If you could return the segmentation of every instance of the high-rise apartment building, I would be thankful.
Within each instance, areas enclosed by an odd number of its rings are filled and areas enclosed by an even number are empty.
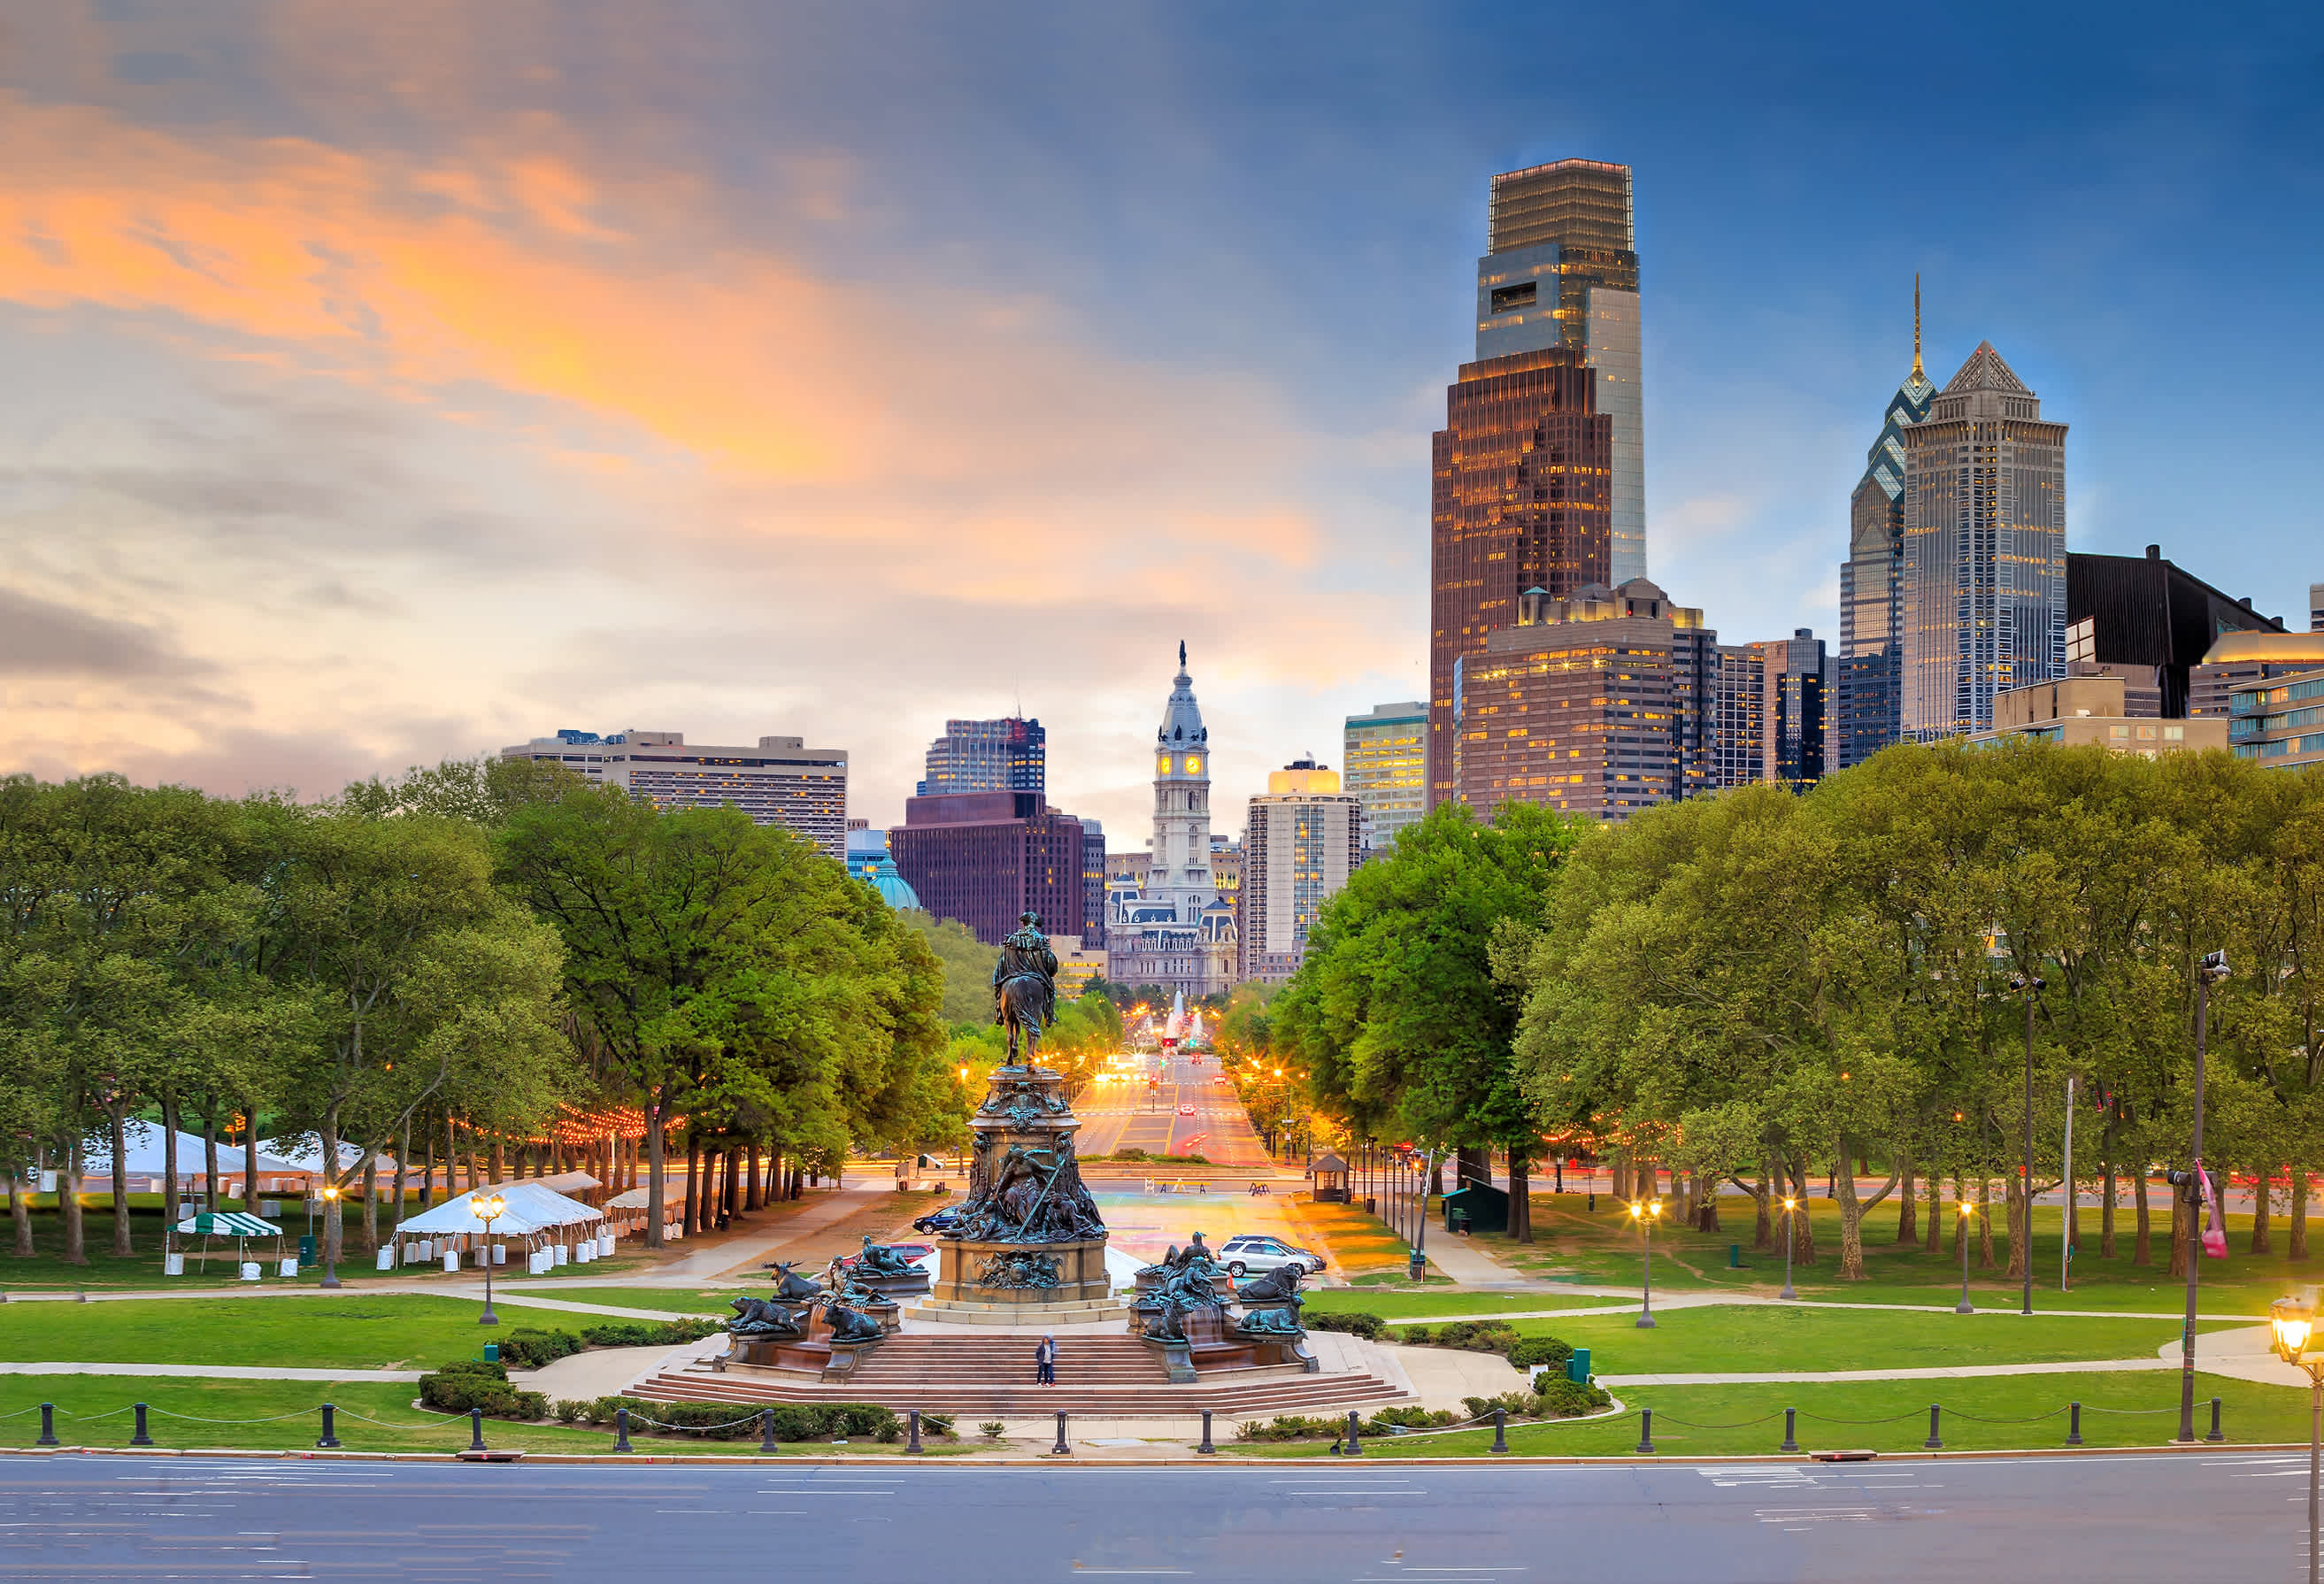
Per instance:
[[[1363,806],[1360,797],[1342,790],[1340,777],[1308,758],[1269,774],[1268,793],[1250,797],[1243,848],[1244,882],[1240,896],[1240,933],[1242,978],[1280,982],[1298,969],[1310,932],[1323,902],[1343,886],[1361,860]]]
[[[1364,824],[1363,847],[1368,853],[1386,850],[1404,828],[1424,817],[1427,807],[1426,760],[1428,706],[1424,700],[1376,705],[1369,714],[1344,718],[1342,786],[1362,802]]]
[[[2065,425],[2042,420],[2039,398],[2018,380],[1988,342],[1982,342],[1945,388],[1933,398],[1927,418],[1903,429],[1905,456],[1904,563],[1898,603],[1904,643],[1900,727],[1903,736],[1930,741],[1990,728],[1995,694],[2063,676],[2066,617]]]
[[[1425,751],[1430,808],[1456,795],[1452,746],[1455,667],[1462,656],[1480,651],[1489,633],[1517,624],[1520,596],[1536,587],[1557,599],[1609,582],[1612,421],[1594,409],[1594,375],[1573,347],[1558,347],[1464,364],[1447,395],[1447,426],[1433,440],[1430,726]]]
[[[1900,739],[1903,664],[1900,596],[1904,553],[1905,451],[1902,431],[1926,418],[1937,389],[1925,374],[1922,360],[1919,282],[1915,277],[1913,368],[1888,401],[1880,432],[1868,453],[1868,468],[1850,496],[1849,556],[1840,568],[1840,629],[1832,726],[1834,769],[1855,765]]]
[[[1046,793],[1046,732],[1038,720],[1009,717],[993,720],[948,719],[945,735],[932,741],[927,752],[925,776],[918,785],[917,795],[927,796],[967,792],[1017,791],[1042,795]]]
[[[617,786],[660,808],[738,806],[759,825],[779,825],[808,840],[835,861],[845,862],[848,754],[843,750],[805,748],[799,737],[761,736],[754,747],[687,746],[682,733],[633,729],[608,735],[569,730],[501,751],[501,758],[559,763],[594,783]]]
[[[2310,585],[2310,631],[2314,632],[2324,632],[2324,582]]]
[[[2263,683],[2324,668],[2324,627],[2304,633],[2238,631],[2221,634],[2209,648],[2201,662],[2192,668],[2190,678],[2188,715],[2197,718],[2223,717],[2232,714],[2231,695]]]
[[[1717,703],[1709,758],[1710,784],[1720,790],[1755,783],[1766,778],[1767,754],[1766,645],[1762,643],[1717,646],[1713,686]]]
[[[889,847],[900,877],[930,914],[965,924],[987,945],[996,945],[1018,927],[1019,913],[1029,909],[1040,914],[1045,930],[1058,935],[1085,935],[1084,843],[1081,822],[1046,806],[1036,794],[1004,791],[917,796],[907,799],[905,823],[888,831]]]
[[[1480,362],[1557,347],[1577,349],[1596,375],[1596,410],[1612,418],[1609,566],[1595,581],[1617,585],[1646,576],[1639,279],[1629,166],[1569,158],[1495,176],[1490,182],[1488,253],[1478,263],[1476,356]]]
[[[1561,601],[1536,588],[1524,596],[1518,625],[1489,634],[1482,651],[1462,658],[1453,767],[1458,796],[1485,817],[1505,802],[1533,803],[1613,821],[1655,804],[1700,794],[1710,786],[1718,646],[1699,609],[1677,606],[1648,579],[1635,579],[1615,590],[1594,585]]]

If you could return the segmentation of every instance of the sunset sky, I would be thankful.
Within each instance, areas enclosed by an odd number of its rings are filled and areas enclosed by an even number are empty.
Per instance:
[[[1910,352],[1912,275],[1923,275],[1929,373],[1941,382],[1987,337],[2070,431],[2068,539],[2073,548],[2165,555],[2297,626],[2324,567],[2324,447],[2313,431],[2324,341],[2324,27],[2313,5],[2210,9],[1447,5],[359,3],[0,2],[0,769],[331,792],[354,777],[488,751],[561,727],[674,729],[711,743],[784,732],[853,753],[853,813],[890,824],[946,715],[1036,714],[1049,727],[1052,798],[1134,851],[1148,831],[1148,743],[1184,638],[1213,744],[1222,831],[1270,769],[1305,751],[1336,765],[1342,715],[1425,691],[1429,434],[1464,357],[1490,173],[1572,154],[1634,166],[1641,253],[1650,574],[1734,641],[1835,628],[1849,493]]]

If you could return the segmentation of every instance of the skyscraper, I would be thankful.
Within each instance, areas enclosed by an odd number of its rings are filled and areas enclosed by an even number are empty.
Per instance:
[[[1019,913],[1029,908],[1040,914],[1045,930],[1059,935],[1081,934],[1085,902],[1084,835],[1081,824],[1029,793],[1000,791],[918,796],[907,799],[905,823],[888,831],[889,847],[900,877],[934,916],[959,920],[988,945],[996,945],[1017,927]]]
[[[1429,808],[1456,795],[1452,721],[1457,705],[1456,670],[1462,657],[1480,652],[1490,633],[1517,624],[1520,595],[1536,586],[1556,599],[1609,581],[1612,424],[1594,408],[1594,375],[1573,347],[1519,353],[1464,365],[1447,394],[1447,427],[1433,438],[1431,663],[1427,765]]]
[[[1609,568],[1597,580],[1616,585],[1646,575],[1639,282],[1629,166],[1570,158],[1491,178],[1488,253],[1479,261],[1476,354],[1479,361],[1561,346],[1576,348],[1597,376],[1596,410],[1613,419]]]
[[[994,720],[948,719],[945,735],[932,741],[927,752],[925,776],[917,787],[917,796],[988,791],[1018,791],[1043,795],[1046,790],[1046,732],[1038,720],[1010,717]]]
[[[1825,774],[1827,661],[1824,644],[1803,627],[1790,640],[1774,640],[1750,646],[1760,652],[1766,674],[1761,692],[1766,744],[1762,757],[1764,778],[1801,791],[1812,785]]]
[[[1426,783],[1427,705],[1423,700],[1377,705],[1370,714],[1344,718],[1342,782],[1347,791],[1358,797],[1363,806],[1365,851],[1375,852],[1387,849],[1403,829],[1423,817],[1427,807]]]
[[[1277,981],[1288,979],[1300,966],[1309,933],[1323,902],[1342,887],[1360,861],[1363,815],[1360,798],[1342,790],[1339,776],[1305,758],[1269,774],[1268,793],[1250,797],[1243,851],[1245,876],[1240,929],[1242,978]]]
[[[1903,665],[1899,598],[1904,555],[1905,449],[1902,431],[1926,418],[1937,390],[1924,373],[1922,359],[1919,281],[1915,276],[1913,369],[1888,401],[1881,431],[1868,452],[1868,468],[1851,495],[1849,553],[1840,572],[1840,629],[1833,736],[1835,769],[1861,762],[1899,739]]]
[[[1905,454],[1904,562],[1898,602],[1904,642],[1900,728],[1904,736],[1927,741],[1991,728],[1995,694],[2064,675],[2067,616],[2064,453],[2067,425],[2042,420],[2038,396],[2023,384],[1987,342],[1982,342],[1946,387],[1933,398],[1927,418],[1901,430]]]

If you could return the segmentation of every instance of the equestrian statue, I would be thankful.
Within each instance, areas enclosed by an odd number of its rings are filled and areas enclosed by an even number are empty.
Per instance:
[[[1033,1066],[1038,1040],[1055,1018],[1055,979],[1059,964],[1041,928],[1038,913],[1028,910],[1020,915],[1020,927],[1004,940],[991,976],[996,1023],[1007,1030],[1010,1066]]]

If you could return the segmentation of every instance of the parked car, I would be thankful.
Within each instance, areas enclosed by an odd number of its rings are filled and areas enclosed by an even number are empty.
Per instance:
[[[941,1234],[954,1229],[962,1214],[958,1208],[946,1206],[914,1220],[912,1226],[914,1230],[929,1234]]]
[[[1230,1238],[1221,1248],[1217,1259],[1232,1277],[1240,1278],[1248,1274],[1265,1273],[1287,1264],[1297,1264],[1310,1275],[1323,1272],[1326,1263],[1321,1256],[1270,1237],[1259,1235],[1240,1235]]]

